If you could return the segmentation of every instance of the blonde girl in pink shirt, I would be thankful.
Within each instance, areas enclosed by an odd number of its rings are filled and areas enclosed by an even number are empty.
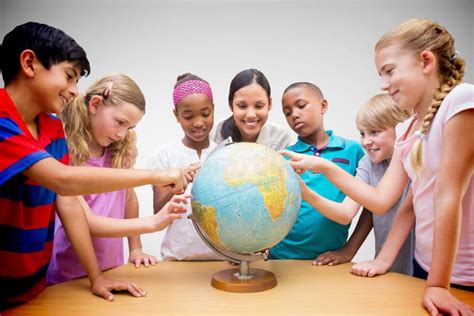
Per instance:
[[[133,129],[145,114],[145,99],[141,90],[131,78],[122,74],[110,74],[93,83],[84,94],[79,95],[63,108],[61,115],[67,138],[71,164],[78,166],[129,169],[133,168],[137,152],[135,144],[136,136]],[[138,201],[133,187],[116,191],[85,195],[81,199],[93,237],[93,244],[100,268],[104,271],[124,264],[123,236],[128,236],[129,254],[129,261],[137,267],[153,265],[157,262],[156,258],[143,252],[139,233],[153,232],[164,229],[175,219],[180,219],[186,209],[178,203],[186,203],[185,198],[179,195],[163,206],[159,214],[146,218],[138,218]],[[53,252],[47,275],[47,285],[54,284],[85,276],[86,274],[60,220],[56,219]],[[187,175],[187,181],[192,179]]]
[[[388,271],[411,228],[415,223],[415,276],[427,278],[422,304],[432,316],[440,313],[474,315],[473,308],[459,301],[449,291],[450,285],[474,291],[474,185],[473,180],[474,158],[474,137],[472,131],[474,120],[474,85],[461,83],[464,73],[464,61],[455,50],[453,37],[443,26],[425,19],[410,19],[383,35],[375,46],[375,63],[382,80],[382,87],[396,102],[401,109],[414,109],[415,115],[398,126],[394,155],[388,168],[376,189],[353,177],[328,161],[314,156],[302,156],[284,151],[292,160],[292,164],[296,171],[310,170],[323,173],[347,195],[368,209],[375,211],[387,210],[399,197],[410,179],[413,196],[414,210],[405,207],[404,212],[398,212],[386,243],[374,261],[353,265],[352,272],[357,275],[371,277]]]

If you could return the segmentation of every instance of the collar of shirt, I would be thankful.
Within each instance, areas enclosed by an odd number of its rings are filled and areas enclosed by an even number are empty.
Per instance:
[[[345,140],[333,134],[331,130],[326,131],[329,137],[329,140],[326,146],[322,148],[317,149],[314,145],[304,142],[299,136],[296,143],[290,147],[290,151],[291,150],[298,153],[303,153],[308,154],[310,151],[314,155],[319,156],[321,152],[329,148],[345,148]]]

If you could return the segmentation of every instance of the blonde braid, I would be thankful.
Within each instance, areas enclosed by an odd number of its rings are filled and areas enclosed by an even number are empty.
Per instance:
[[[464,75],[464,60],[457,56],[453,59],[451,57],[448,61],[451,65],[451,76],[447,77],[442,85],[438,89],[434,95],[433,100],[427,111],[426,115],[424,116],[421,131],[421,135],[427,135],[428,131],[433,119],[446,95],[454,89],[461,82]],[[423,138],[419,138],[415,143],[412,149],[410,157],[410,161],[413,168],[416,173],[419,175],[423,167],[422,154],[422,142]]]

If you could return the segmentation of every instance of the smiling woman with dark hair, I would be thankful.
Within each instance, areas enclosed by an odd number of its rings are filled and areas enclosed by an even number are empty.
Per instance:
[[[282,149],[293,143],[296,139],[287,130],[271,122],[267,122],[268,114],[272,107],[271,89],[268,81],[264,74],[256,69],[249,69],[239,72],[232,80],[230,86],[228,99],[230,108],[233,114],[217,126],[217,130],[214,136],[214,140],[219,143],[230,136],[234,142],[253,142],[265,145],[276,150]]]

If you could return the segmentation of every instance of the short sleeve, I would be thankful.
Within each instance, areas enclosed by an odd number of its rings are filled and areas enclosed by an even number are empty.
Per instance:
[[[369,177],[370,172],[371,164],[370,160],[368,156],[364,156],[359,162],[358,166],[356,170],[356,177],[362,180],[363,182],[368,183],[369,183],[370,180]]]
[[[12,177],[22,172],[40,160],[52,156],[46,151],[40,147],[38,143],[24,133],[13,119],[5,115],[7,113],[0,113],[0,185],[2,185]]]
[[[448,94],[443,102],[441,109],[444,107],[446,108],[445,123],[450,119],[459,113],[466,110],[474,108],[474,85],[470,84],[460,84]]]
[[[267,122],[263,127],[260,133],[256,142],[267,146],[275,150],[280,150],[284,149],[290,145],[295,143],[296,137],[287,130],[279,125],[275,123],[271,122]]]

